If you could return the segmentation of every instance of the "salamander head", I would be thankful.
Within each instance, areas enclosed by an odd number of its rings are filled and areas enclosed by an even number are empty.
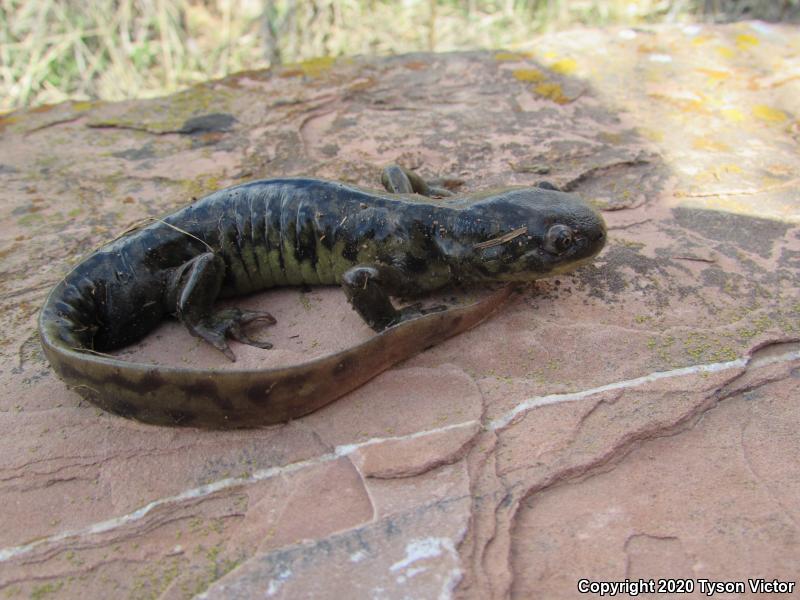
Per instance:
[[[459,221],[461,240],[472,242],[459,268],[461,278],[503,281],[527,281],[569,271],[589,261],[600,252],[606,241],[606,227],[602,217],[597,211],[572,194],[541,188],[524,188],[506,190],[487,197],[464,211]]]

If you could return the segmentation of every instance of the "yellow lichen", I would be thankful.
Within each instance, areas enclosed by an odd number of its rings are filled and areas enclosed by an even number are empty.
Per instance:
[[[736,45],[741,49],[745,49],[759,44],[760,40],[756,36],[749,34],[739,34],[736,39]]]
[[[786,113],[780,109],[776,109],[766,105],[756,105],[752,107],[752,112],[755,117],[761,120],[771,122],[784,122],[788,117]]]
[[[540,82],[546,79],[546,75],[541,71],[537,69],[517,69],[512,72],[512,74],[517,80],[532,83]]]
[[[504,52],[498,52],[493,55],[493,58],[498,61],[515,61],[524,60],[525,56],[519,53],[509,52],[502,51]]]
[[[571,101],[564,94],[561,85],[553,82],[542,82],[533,88],[533,91],[538,95],[542,97],[547,98],[559,104],[566,104]]]
[[[717,52],[722,58],[729,59],[733,58],[735,55],[735,51],[732,47],[722,46],[716,49]]]
[[[554,72],[559,73],[565,75],[569,75],[575,72],[577,68],[577,64],[575,60],[570,58],[566,58],[553,63],[550,67]]]
[[[337,60],[333,57],[318,57],[304,61],[293,66],[300,70],[306,77],[314,78],[318,77],[329,70],[330,70]]]
[[[739,109],[733,108],[727,108],[720,111],[722,116],[727,120],[733,122],[741,122],[745,120],[745,116]]]

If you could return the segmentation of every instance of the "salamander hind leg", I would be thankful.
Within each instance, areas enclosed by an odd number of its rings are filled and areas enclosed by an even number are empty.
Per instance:
[[[385,267],[363,266],[356,266],[345,272],[342,279],[342,287],[348,299],[352,306],[373,330],[380,332],[387,328],[405,321],[430,313],[445,310],[446,306],[441,305],[423,308],[420,302],[400,309],[395,308],[390,299],[390,291],[399,290],[402,284],[401,275],[396,270]]]
[[[224,260],[209,251],[196,257],[180,269],[171,285],[170,293],[175,297],[176,307],[175,314],[193,336],[202,339],[222,352],[230,361],[235,361],[235,356],[229,347],[226,338],[232,338],[242,343],[266,349],[273,347],[270,343],[253,339],[243,329],[254,322],[272,324],[276,322],[273,316],[267,312],[246,310],[233,308],[214,310],[213,305],[219,293],[225,273]]]
[[[397,193],[408,194],[415,193],[430,197],[442,197],[451,196],[452,192],[444,188],[431,185],[414,172],[397,165],[390,165],[384,168],[381,179],[382,184],[386,190],[392,193]]]

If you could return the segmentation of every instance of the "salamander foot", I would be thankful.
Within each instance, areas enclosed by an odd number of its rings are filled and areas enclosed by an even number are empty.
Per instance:
[[[389,192],[398,194],[402,193],[407,194],[415,193],[434,198],[444,198],[454,195],[451,191],[443,187],[436,185],[431,181],[426,181],[414,172],[397,165],[390,165],[384,168],[381,180],[384,187]]]
[[[254,311],[234,308],[220,310],[196,323],[187,326],[191,334],[204,340],[222,352],[230,361],[235,361],[236,357],[227,344],[226,337],[230,337],[242,343],[264,349],[273,348],[271,343],[254,339],[244,332],[244,328],[250,324],[259,322],[271,325],[276,323],[275,318],[269,313],[261,311]]]

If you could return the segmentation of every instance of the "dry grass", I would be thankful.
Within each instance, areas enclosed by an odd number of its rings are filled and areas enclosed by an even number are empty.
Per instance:
[[[69,98],[114,100],[165,94],[202,80],[219,77],[239,70],[266,67],[279,62],[294,62],[314,57],[362,54],[387,54],[423,50],[446,50],[480,48],[524,48],[538,31],[584,23],[594,26],[615,23],[632,25],[656,21],[684,19],[704,9],[734,15],[731,6],[740,12],[744,5],[757,7],[744,16],[758,15],[758,7],[780,15],[797,8],[800,0],[703,0],[321,0],[0,0],[0,111],[37,104],[58,102]]]
[[[0,0],[0,83],[3,109],[26,105],[57,102],[68,98],[113,100],[164,94],[192,83],[254,66],[266,65],[259,32],[260,3],[235,2],[195,3],[167,0]]]

